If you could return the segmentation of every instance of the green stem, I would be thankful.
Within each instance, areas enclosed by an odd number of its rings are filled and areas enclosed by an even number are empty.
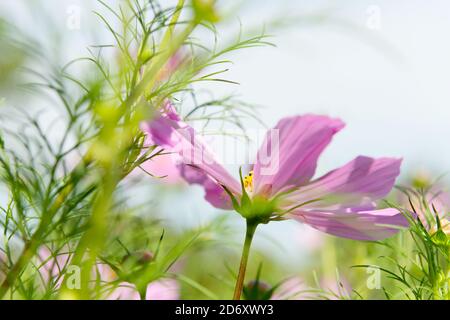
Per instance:
[[[243,288],[245,276],[251,245],[258,223],[247,220],[246,232],[245,239],[242,252],[240,264],[238,275],[233,296],[233,300],[240,300]]]
[[[141,300],[146,300],[147,298],[147,287],[145,287],[139,290],[140,301]]]

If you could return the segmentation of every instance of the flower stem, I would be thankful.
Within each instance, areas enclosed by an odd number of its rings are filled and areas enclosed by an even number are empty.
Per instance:
[[[146,298],[147,294],[147,288],[145,287],[139,290],[140,301],[141,300],[146,300],[147,296]]]
[[[250,249],[254,234],[258,225],[259,224],[248,220],[247,221],[245,240],[243,247],[240,264],[238,275],[235,287],[234,293],[233,300],[240,300],[241,295],[243,288],[246,270]]]

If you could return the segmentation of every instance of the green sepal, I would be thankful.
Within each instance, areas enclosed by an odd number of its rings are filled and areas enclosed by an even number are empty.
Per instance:
[[[240,206],[236,198],[226,186],[222,185],[223,188],[230,198],[231,199],[234,210],[240,213]]]

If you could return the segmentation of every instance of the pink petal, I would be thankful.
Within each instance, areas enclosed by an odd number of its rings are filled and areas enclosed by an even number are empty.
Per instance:
[[[230,197],[225,191],[223,187],[221,186],[202,171],[195,167],[189,166],[190,165],[181,164],[179,168],[181,176],[190,184],[198,184],[204,187],[205,193],[205,199],[211,204],[215,207],[221,209],[229,210],[233,209],[232,203]]]
[[[315,211],[296,211],[290,216],[294,219],[307,224],[319,230],[336,236],[359,240],[380,240],[391,236],[398,232],[400,227],[408,227],[408,221],[400,212],[395,209],[389,208],[388,209],[354,212],[349,213],[344,211],[331,211],[327,212]]]
[[[61,252],[53,252],[46,246],[41,246],[38,250],[37,255],[39,259],[42,264],[39,269],[39,273],[45,283],[47,283],[50,281],[57,280],[55,285],[58,289],[60,287],[63,280],[60,276],[62,272],[70,263],[70,256],[67,252],[63,252],[65,250],[60,250]]]
[[[146,300],[178,300],[180,297],[180,285],[176,280],[172,279],[163,279],[150,283],[147,288],[146,296]]]
[[[160,154],[148,160],[140,166],[146,171],[156,177],[160,177],[156,181],[166,184],[177,184],[183,182],[174,156],[171,154]]]
[[[177,281],[172,279],[162,279],[151,283],[147,286],[146,295],[146,300],[175,300],[179,299],[179,293],[180,289]],[[130,283],[126,282],[122,282],[108,295],[107,300],[140,300],[140,296],[134,285]]]
[[[309,298],[308,291],[311,289],[307,285],[304,280],[298,277],[292,277],[287,279],[276,289],[274,293],[270,299],[273,300],[304,300]]]
[[[375,206],[374,201],[384,197],[389,193],[393,186],[396,178],[400,172],[401,159],[385,158],[376,159],[360,156],[342,167],[330,172],[324,176],[282,197],[283,204],[286,208],[308,202],[300,209],[327,210],[348,209],[347,211],[356,211],[373,209]]]
[[[239,194],[241,189],[238,181],[232,177],[218,161],[213,153],[196,133],[194,129],[180,120],[179,116],[175,112],[173,107],[169,105],[162,114],[148,123],[143,125],[142,129],[149,134],[149,140],[160,146],[165,148],[169,152],[176,152],[180,157],[180,162],[197,168],[214,179],[219,184],[225,186],[233,193]]]
[[[171,103],[167,102],[163,108],[157,116],[149,122],[141,124],[141,130],[148,133],[146,140],[146,144],[150,146],[154,144],[167,147],[175,147],[179,142],[176,136],[172,134],[174,127],[178,128],[178,123],[181,123],[181,120],[175,109]]]
[[[181,144],[180,145],[182,149],[180,153],[183,163],[195,167],[204,172],[216,180],[220,184],[228,188],[233,193],[238,194],[242,191],[239,182],[230,175],[222,165],[216,160],[214,155],[204,143],[200,137],[198,137],[192,128],[188,126],[181,128],[175,132],[180,135]]]
[[[107,300],[140,300],[140,296],[134,285],[130,283],[126,282],[122,282],[107,296]]]
[[[326,276],[320,280],[320,286],[324,292],[320,295],[330,300],[347,299],[351,299],[352,288],[350,284],[346,279],[341,276],[337,279],[334,277]]]
[[[318,158],[322,152],[331,140],[334,134],[344,127],[344,123],[338,119],[333,119],[325,116],[309,115],[286,118],[282,119],[274,128],[267,133],[266,138],[258,152],[256,163],[254,167],[254,189],[256,193],[267,192],[274,194],[282,188],[288,186],[297,186],[309,181],[314,174]]]

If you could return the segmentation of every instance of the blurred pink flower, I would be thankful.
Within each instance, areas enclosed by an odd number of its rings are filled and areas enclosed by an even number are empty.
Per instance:
[[[314,288],[308,285],[304,280],[299,277],[292,277],[283,281],[275,291],[270,300],[305,300],[326,299],[330,300],[341,299],[350,299],[351,286],[345,281],[341,281],[337,282],[334,278],[325,278],[320,281],[320,288]]]
[[[292,277],[283,281],[275,291],[270,300],[300,300],[311,299],[311,295],[309,291],[309,286],[301,278],[297,277]]]
[[[177,281],[172,279],[162,279],[164,280],[159,280],[152,283],[147,286],[146,296],[146,300],[177,300],[180,298],[179,293],[180,289]],[[122,282],[110,293],[108,295],[107,300],[140,300],[140,296],[134,285],[126,282]]]
[[[302,228],[301,232],[298,232],[296,238],[295,236],[296,244],[304,250],[306,250],[309,252],[313,252],[323,247],[325,243],[325,235],[317,230],[308,227],[303,229]]]
[[[411,208],[417,215],[424,227],[431,233],[437,232],[437,227],[436,214],[438,215],[442,230],[448,235],[450,235],[450,222],[449,218],[450,210],[450,194],[441,187],[436,185],[429,188],[422,194],[414,194],[407,197],[406,195],[402,194],[400,202],[402,202],[407,208]]]
[[[333,277],[324,277],[320,282],[320,286],[324,293],[321,295],[328,299],[332,300],[343,299],[350,299],[351,297],[352,288],[346,279],[341,278],[337,279]]]
[[[282,119],[267,135],[258,153],[253,170],[243,179],[242,184],[227,172],[201,138],[196,135],[193,128],[182,121],[172,106],[168,104],[157,118],[144,125],[143,129],[154,142],[164,148],[179,155],[179,166],[182,177],[189,183],[203,185],[205,192],[205,199],[217,208],[234,209],[247,218],[255,216],[263,216],[268,220],[291,218],[309,225],[321,231],[338,236],[361,240],[376,240],[388,237],[396,233],[400,227],[409,226],[406,218],[397,210],[392,208],[376,210],[375,201],[384,197],[389,193],[400,171],[401,159],[385,158],[376,159],[360,156],[342,167],[333,171],[318,179],[311,180],[315,172],[318,158],[336,133],[344,127],[344,123],[338,119],[315,115],[296,116]],[[254,210],[268,210],[263,212]]]
[[[63,275],[65,270],[70,264],[70,254],[65,252],[59,253],[53,253],[45,245],[39,249],[37,256],[40,262],[39,269],[39,274],[45,284],[50,281],[54,281],[54,288],[60,288],[64,280]],[[147,287],[146,300],[175,300],[179,298],[179,285],[177,281],[172,279],[163,279],[150,283]],[[139,294],[134,285],[126,282],[121,282],[111,290],[107,290],[105,298],[109,300],[136,300],[140,299]],[[116,282],[118,278],[115,272],[107,265],[103,263],[97,263],[92,272],[93,277],[100,281],[107,287],[107,284]]]
[[[173,279],[161,279],[151,283],[147,286],[146,295],[146,300],[175,300],[179,299],[179,293],[180,289],[177,281]],[[140,300],[140,296],[134,284],[126,282],[121,282],[109,290],[106,291],[106,299],[111,300]],[[117,275],[108,265],[100,263],[97,266],[97,270],[100,276],[101,281],[108,283],[112,283],[117,281]]]
[[[157,76],[158,81],[163,81],[168,79],[189,60],[189,55],[188,55],[180,50],[179,50],[174,54],[172,56],[169,60],[165,65],[159,72]]]
[[[53,254],[49,248],[45,246],[41,246],[38,251],[37,256],[41,264],[38,266],[38,270],[43,282],[47,283],[55,281],[53,284],[57,289],[61,286],[63,279],[62,275],[65,268],[69,265],[70,261],[70,254],[61,250]]]

